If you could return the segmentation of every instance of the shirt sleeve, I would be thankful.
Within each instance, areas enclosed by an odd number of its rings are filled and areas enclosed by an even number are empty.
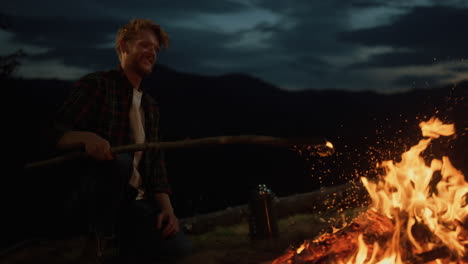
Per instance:
[[[153,151],[153,161],[151,166],[154,167],[152,171],[154,172],[152,176],[151,183],[152,181],[151,187],[153,193],[166,193],[171,196],[172,192],[172,189],[170,184],[169,184],[165,158],[164,153],[161,149],[156,149],[158,150]],[[156,141],[160,141],[159,132],[159,127],[158,130],[158,135]]]
[[[64,102],[55,115],[52,125],[50,136],[51,147],[54,149],[60,139],[66,132],[74,130],[82,131],[86,131],[89,126],[93,110],[98,100],[101,96],[102,91],[99,88],[96,81],[90,78],[85,77],[74,83],[69,93]]]
[[[155,165],[156,165],[157,176],[156,179],[156,183],[154,191],[157,192],[163,192],[168,194],[172,194],[172,189],[169,183],[168,178],[167,172],[166,163],[164,156],[164,152],[161,150],[159,150],[157,155],[158,155],[157,161]]]
[[[146,170],[144,179],[145,185],[145,195],[147,192],[150,196],[155,193],[163,193],[172,194],[172,189],[169,183],[168,178],[164,153],[160,148],[156,150],[146,150],[144,156],[145,168]],[[145,123],[148,127],[148,134],[147,140],[151,142],[156,142],[160,140],[159,117],[159,110],[152,99],[149,107],[144,110],[149,112],[145,114]]]

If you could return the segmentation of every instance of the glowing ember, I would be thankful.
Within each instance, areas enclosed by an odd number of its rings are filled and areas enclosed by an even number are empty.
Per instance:
[[[442,249],[448,253],[443,256],[418,262],[443,263],[466,263],[466,247],[468,247],[468,237],[463,225],[468,219],[468,208],[467,204],[468,184],[460,171],[454,168],[446,155],[440,159],[434,159],[428,164],[421,155],[435,137],[454,135],[454,124],[444,124],[435,117],[426,122],[421,122],[420,126],[424,137],[419,143],[406,152],[402,154],[400,162],[388,161],[382,162],[379,166],[385,170],[385,174],[376,182],[364,177],[360,178],[373,201],[365,217],[367,219],[373,214],[389,219],[391,223],[387,230],[390,235],[383,239],[369,239],[369,233],[359,229],[360,234],[354,234],[356,229],[333,237],[334,234],[326,234],[313,241],[306,242],[294,253],[310,255],[298,257],[303,261],[297,263],[377,264],[393,264],[414,263],[416,257]],[[336,241],[345,236],[350,237],[356,241],[349,248],[340,252],[353,252],[349,254],[337,254],[332,248],[337,246],[327,244],[327,254],[334,254],[332,261],[328,260],[324,263],[323,251],[318,258],[317,249],[324,248],[323,240]],[[283,262],[278,259],[272,263],[296,263],[291,256],[287,261]],[[381,224],[375,220],[375,225]],[[433,181],[440,178],[438,182]]]

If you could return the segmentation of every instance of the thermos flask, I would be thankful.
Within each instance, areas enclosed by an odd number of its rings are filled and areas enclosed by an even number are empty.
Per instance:
[[[269,239],[278,237],[279,233],[278,225],[277,208],[277,202],[274,193],[264,184],[260,184],[251,192],[251,199],[249,205],[249,234],[250,238],[255,240],[260,239]]]

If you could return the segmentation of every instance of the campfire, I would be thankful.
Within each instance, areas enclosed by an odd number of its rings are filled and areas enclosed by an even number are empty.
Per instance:
[[[283,255],[273,261],[273,264],[292,264],[296,263],[373,264],[432,263],[436,264],[457,263],[468,263],[467,249],[468,245],[468,184],[460,171],[453,167],[448,157],[444,156],[440,159],[425,160],[423,153],[434,140],[440,137],[453,135],[455,131],[453,124],[443,124],[439,119],[433,118],[428,121],[419,123],[424,139],[401,155],[401,161],[384,161],[378,165],[385,172],[376,179],[360,177],[372,200],[368,210],[362,213],[347,225],[331,233],[326,233],[313,240],[307,241],[297,248],[288,249]]]

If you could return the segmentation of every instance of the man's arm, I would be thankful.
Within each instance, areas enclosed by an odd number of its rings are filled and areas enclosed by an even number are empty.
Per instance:
[[[93,118],[93,110],[99,102],[99,98],[104,94],[97,82],[95,75],[88,75],[78,81],[74,84],[70,93],[62,106],[56,115],[53,126],[54,131],[51,134],[52,147],[59,150],[67,150],[81,148],[85,150],[88,155],[97,160],[107,160],[112,159],[109,142],[96,134],[95,133],[81,130],[85,130],[90,119]]]
[[[155,198],[159,205],[160,205],[161,209],[169,212],[173,212],[173,208],[168,194],[166,193],[155,193]]]
[[[157,227],[162,233],[162,237],[169,237],[173,235],[179,231],[179,223],[177,218],[174,213],[168,193],[154,193],[154,197],[161,209],[161,213],[158,215],[157,222]]]
[[[110,143],[106,140],[94,133],[85,131],[67,131],[63,135],[59,140],[56,147],[63,150],[80,148],[84,148],[87,154],[96,160],[112,160],[113,157],[110,151]]]

